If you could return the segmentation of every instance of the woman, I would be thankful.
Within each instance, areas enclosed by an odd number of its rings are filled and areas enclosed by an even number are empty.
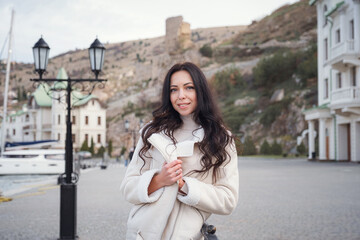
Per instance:
[[[238,197],[238,179],[237,156],[233,138],[230,132],[226,129],[215,104],[206,79],[201,70],[194,64],[188,62],[174,65],[166,75],[163,86],[161,106],[153,112],[153,120],[142,129],[140,139],[135,150],[133,159],[128,167],[125,177],[121,185],[121,190],[127,200],[134,205],[128,219],[126,239],[167,240],[202,239],[201,227],[211,214],[230,214],[237,205]]]

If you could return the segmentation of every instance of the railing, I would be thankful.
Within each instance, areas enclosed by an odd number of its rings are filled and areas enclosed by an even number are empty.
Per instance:
[[[28,131],[36,130],[36,125],[34,124],[28,124],[24,126],[23,125],[23,130]]]
[[[332,46],[331,53],[331,59],[333,59],[343,54],[354,53],[354,40],[347,40],[338,44],[333,47]]]
[[[346,88],[343,88],[332,91],[332,103],[345,103],[356,102],[360,102],[360,87],[350,87]]]
[[[52,124],[43,124],[42,127],[43,130],[51,130],[52,126]]]

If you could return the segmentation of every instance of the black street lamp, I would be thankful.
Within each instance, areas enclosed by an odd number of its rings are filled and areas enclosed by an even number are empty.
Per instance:
[[[37,43],[33,47],[35,70],[39,75],[39,79],[29,79],[35,83],[60,82],[65,82],[63,89],[55,88],[51,88],[51,91],[57,91],[66,90],[67,114],[66,126],[65,159],[66,162],[65,167],[65,173],[61,177],[60,204],[60,240],[67,239],[77,239],[76,228],[76,199],[76,184],[78,180],[78,175],[73,172],[73,145],[72,140],[71,103],[71,95],[74,85],[79,84],[83,85],[82,92],[86,89],[83,84],[87,82],[93,84],[88,91],[90,95],[97,84],[103,84],[99,86],[105,87],[103,83],[107,80],[98,79],[98,76],[101,71],[104,62],[105,48],[97,38],[90,46],[89,51],[91,70],[94,72],[96,79],[71,79],[70,77],[67,79],[43,79],[42,76],[46,69],[48,61],[49,51],[50,49],[42,37],[41,37]],[[49,91],[47,94],[50,95]]]
[[[131,134],[132,132],[133,142],[133,151],[135,150],[136,146],[136,129],[130,129],[130,125],[129,121],[126,119],[124,124],[126,132],[128,132],[130,130]],[[141,118],[140,120],[140,127],[141,129],[143,125],[143,121]]]

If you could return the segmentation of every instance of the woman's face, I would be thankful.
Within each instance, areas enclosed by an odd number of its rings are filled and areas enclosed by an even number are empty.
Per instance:
[[[186,116],[194,112],[197,106],[197,97],[195,87],[192,79],[189,73],[184,70],[175,72],[171,77],[170,82],[170,100],[174,109],[182,116]]]

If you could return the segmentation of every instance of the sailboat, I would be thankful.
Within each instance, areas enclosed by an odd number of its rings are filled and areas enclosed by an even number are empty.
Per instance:
[[[5,134],[6,125],[7,113],[8,90],[9,85],[10,69],[11,60],[12,46],[12,35],[13,23],[15,12],[16,11],[12,10],[11,21],[10,29],[9,34],[8,56],[7,60],[6,75],[4,92],[3,115],[1,130],[1,155],[2,157],[4,150],[5,152],[5,143],[6,139]]]

